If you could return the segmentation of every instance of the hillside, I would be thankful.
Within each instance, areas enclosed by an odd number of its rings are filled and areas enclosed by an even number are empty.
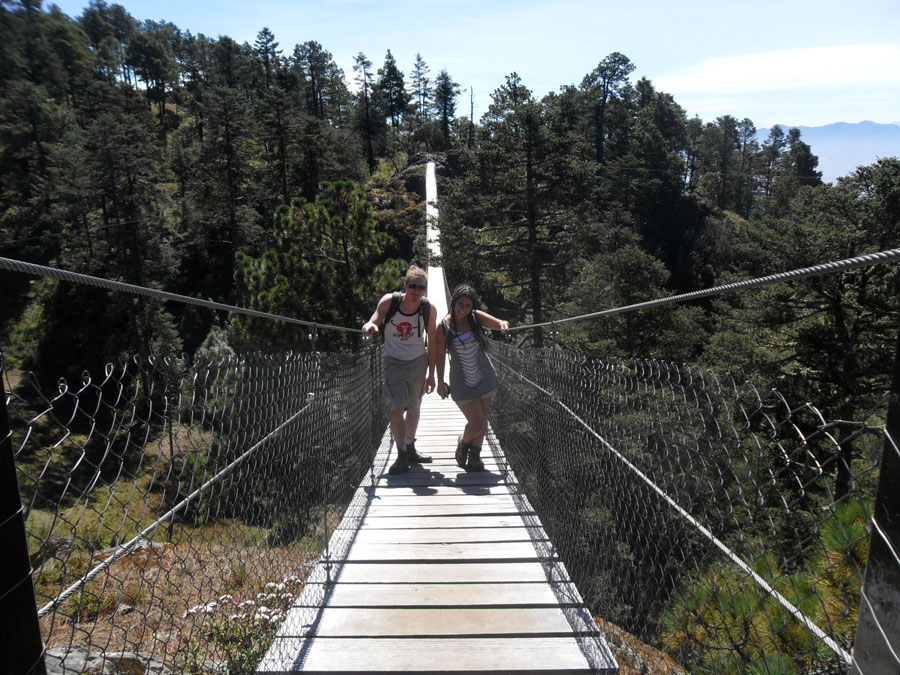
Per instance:
[[[819,167],[824,181],[833,182],[839,177],[851,173],[857,166],[872,164],[877,158],[900,156],[900,124],[881,124],[869,121],[856,123],[837,123],[816,127],[797,126],[802,135],[802,140],[809,144],[812,150],[819,158]],[[761,129],[757,135],[759,142],[763,143],[769,132],[769,129]],[[786,133],[789,125],[779,125]]]

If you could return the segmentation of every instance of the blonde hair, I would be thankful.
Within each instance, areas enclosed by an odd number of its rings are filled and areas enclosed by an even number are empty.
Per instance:
[[[427,272],[423,269],[418,266],[413,264],[409,268],[406,273],[404,280],[405,281],[412,277],[419,277],[419,276],[427,278]]]

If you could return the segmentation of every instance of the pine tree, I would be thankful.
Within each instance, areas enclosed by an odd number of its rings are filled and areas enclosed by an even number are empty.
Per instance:
[[[405,89],[403,74],[397,66],[396,61],[389,49],[386,54],[383,67],[378,70],[378,77],[377,88],[384,103],[386,117],[390,119],[391,127],[395,129],[399,126],[406,112],[410,98]]]
[[[357,124],[365,146],[366,156],[370,174],[374,172],[376,165],[374,146],[379,124],[377,117],[377,110],[372,99],[373,83],[373,78],[371,70],[372,64],[361,51],[354,59],[354,69],[357,73],[357,82],[359,86]]]
[[[450,127],[455,115],[456,105],[456,99],[460,92],[460,86],[454,82],[446,69],[442,69],[435,80],[434,97],[434,110],[440,121],[445,147],[450,148]]]
[[[431,81],[428,76],[430,70],[426,63],[419,53],[417,53],[413,69],[412,82],[412,95],[415,101],[415,115],[420,125],[429,119],[430,112],[433,106]]]
[[[281,53],[278,49],[279,43],[275,41],[275,37],[271,30],[267,27],[263,27],[257,35],[255,43],[255,53],[263,72],[263,80],[264,88],[268,89],[272,86],[275,73],[280,68]]]

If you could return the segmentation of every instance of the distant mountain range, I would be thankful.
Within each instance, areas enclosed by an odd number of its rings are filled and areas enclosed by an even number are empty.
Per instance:
[[[836,178],[852,173],[858,166],[872,164],[879,158],[900,156],[900,123],[882,124],[869,121],[856,123],[837,123],[815,127],[798,126],[803,141],[810,145],[812,152],[819,157],[819,166],[824,182],[835,182]],[[761,145],[769,134],[769,129],[760,129],[756,134]],[[779,125],[786,133],[789,125]]]

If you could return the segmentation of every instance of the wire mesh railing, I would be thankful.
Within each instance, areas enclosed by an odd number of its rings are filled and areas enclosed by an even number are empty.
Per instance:
[[[33,377],[2,368],[11,442],[22,503],[37,606],[47,665],[58,672],[80,673],[93,668],[163,668],[176,672],[246,672],[254,669],[307,576],[344,556],[352,531],[334,533],[359,484],[369,471],[388,419],[380,391],[381,349],[368,346],[351,354],[309,353],[233,356],[206,363],[136,357],[108,365],[100,376],[86,373],[77,385],[60,381],[57,392],[43,392]]]
[[[671,656],[690,673],[845,673],[850,669],[868,552],[868,539],[885,436],[885,409],[874,410],[855,421],[827,419],[810,403],[792,404],[776,391],[760,392],[748,383],[718,379],[710,370],[649,360],[596,359],[561,349],[520,349],[498,342],[491,351],[502,384],[490,420],[509,463],[593,615],[613,624]]]

